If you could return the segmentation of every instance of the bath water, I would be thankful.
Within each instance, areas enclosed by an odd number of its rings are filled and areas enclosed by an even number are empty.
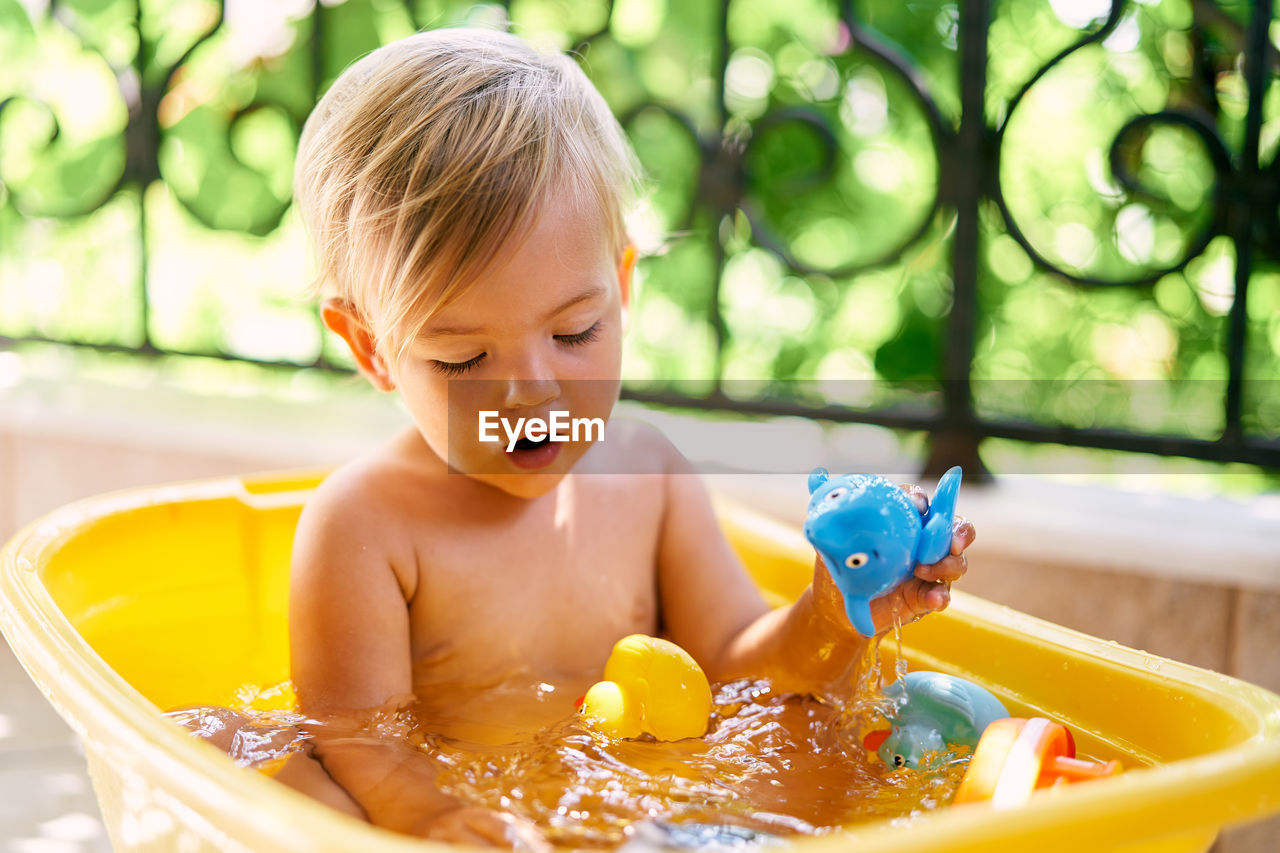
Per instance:
[[[509,679],[494,685],[433,685],[417,695],[448,697],[448,703],[423,701],[411,707],[374,713],[365,721],[364,730],[379,737],[406,738],[437,763],[439,787],[465,801],[520,815],[534,822],[554,846],[566,849],[607,849],[624,842],[627,825],[640,820],[731,824],[780,835],[819,835],[866,820],[909,817],[950,803],[968,762],[967,750],[938,754],[926,770],[888,768],[862,746],[862,735],[883,725],[883,714],[891,708],[879,690],[879,656],[874,650],[821,699],[775,693],[766,681],[737,680],[713,685],[714,709],[706,736],[673,742],[611,739],[589,729],[573,710],[587,683]],[[227,749],[239,763],[271,771],[319,725],[286,710],[260,710],[287,702],[288,684],[265,691],[246,688],[234,709],[250,718]]]

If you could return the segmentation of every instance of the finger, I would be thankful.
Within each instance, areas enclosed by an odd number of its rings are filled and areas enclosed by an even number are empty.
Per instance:
[[[976,531],[972,523],[962,516],[957,515],[953,522],[953,534],[950,551],[954,555],[958,555],[972,543],[976,537]]]
[[[923,581],[912,578],[899,585],[891,594],[872,600],[872,614],[878,633],[891,629],[895,622],[904,625],[909,624],[936,610],[944,609],[949,602],[950,595],[946,585]]]
[[[928,589],[935,585],[922,582],[914,578],[900,585],[899,590],[900,605],[897,609],[899,617],[904,623],[915,621],[929,612],[929,607],[925,600]]]
[[[950,600],[949,586],[945,583],[932,583],[913,578],[901,585],[902,600],[904,607],[912,618],[917,619],[931,612],[945,609]]]
[[[950,586],[947,582],[941,584],[937,584],[927,591],[925,595],[926,603],[929,607],[931,612],[939,612],[946,609],[949,605],[951,598]]]
[[[967,558],[962,554],[951,554],[932,564],[917,564],[914,571],[915,577],[928,582],[953,582],[963,577],[967,570]]]
[[[899,488],[905,493],[922,516],[928,512],[929,506],[929,499],[926,491],[918,485],[912,484],[900,484]]]
[[[494,841],[475,831],[465,818],[455,813],[450,813],[438,818],[431,822],[425,832],[424,837],[434,840],[455,843],[467,844],[475,846],[494,846]]]
[[[515,817],[480,808],[467,808],[460,813],[463,824],[472,836],[488,845],[502,847],[510,847],[514,845],[528,849],[532,841],[526,828]]]

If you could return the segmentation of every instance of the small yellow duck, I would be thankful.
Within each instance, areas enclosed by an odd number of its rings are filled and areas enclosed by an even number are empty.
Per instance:
[[[701,736],[706,733],[712,703],[709,683],[704,673],[688,653],[674,643],[642,634],[632,634],[616,642],[606,665],[603,680],[593,685],[584,696],[579,709],[589,726],[614,738],[636,738],[646,732],[661,740],[668,741]]]

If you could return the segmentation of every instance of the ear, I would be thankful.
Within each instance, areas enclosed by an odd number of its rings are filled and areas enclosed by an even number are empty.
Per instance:
[[[623,330],[627,328],[632,281],[635,267],[638,260],[638,252],[634,244],[628,243],[622,253],[618,267],[618,277],[620,288],[622,319]]]
[[[814,469],[810,474],[807,481],[809,493],[812,494],[819,488],[829,480],[829,472],[824,468],[820,467]]]
[[[389,391],[396,389],[394,379],[384,360],[378,352],[375,338],[368,326],[359,318],[355,309],[347,300],[328,298],[321,303],[321,316],[326,326],[346,342],[360,371],[378,390]]]

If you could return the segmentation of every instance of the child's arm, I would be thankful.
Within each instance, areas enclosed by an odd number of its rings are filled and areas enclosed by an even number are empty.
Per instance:
[[[301,712],[322,724],[312,728],[316,754],[326,771],[361,807],[372,823],[400,832],[465,843],[538,848],[546,845],[510,816],[466,805],[438,789],[434,762],[406,740],[370,732],[365,727],[377,710],[393,710],[412,696],[412,671],[408,602],[416,590],[416,558],[404,532],[386,520],[396,517],[381,490],[362,485],[360,476],[340,471],[320,488],[302,513],[295,538],[290,596],[290,633],[292,678]]]
[[[667,503],[659,553],[659,582],[663,619],[673,640],[693,654],[713,681],[743,676],[768,677],[781,692],[812,692],[838,679],[863,652],[869,640],[856,632],[846,619],[843,600],[820,558],[815,559],[814,581],[793,604],[770,611],[719,529],[706,488],[688,462],[672,449],[673,459],[667,475]],[[895,613],[905,623],[949,604],[949,583],[964,575],[965,561],[960,552],[972,542],[975,531],[967,521],[957,520],[950,555],[933,565],[916,567],[915,576],[872,604],[873,621],[881,632],[892,626]]]

